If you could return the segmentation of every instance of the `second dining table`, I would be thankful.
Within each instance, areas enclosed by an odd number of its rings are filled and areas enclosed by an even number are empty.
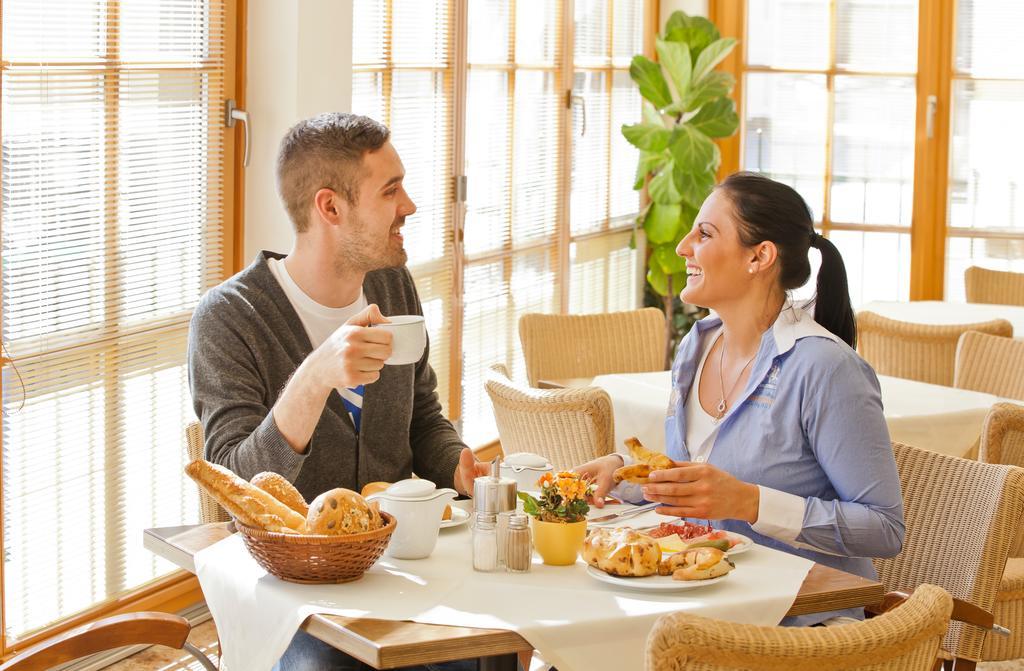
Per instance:
[[[959,457],[974,455],[984,420],[992,405],[1005,399],[989,394],[887,376],[878,376],[885,418],[892,440],[936,452]],[[612,400],[616,449],[625,453],[624,440],[634,435],[652,449],[663,452],[665,448],[664,426],[671,389],[671,371],[656,372],[608,374],[590,378],[577,378],[541,381],[540,386],[549,388],[595,386],[607,391]]]

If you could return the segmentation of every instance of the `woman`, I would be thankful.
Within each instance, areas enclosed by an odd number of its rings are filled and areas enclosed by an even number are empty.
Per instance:
[[[666,421],[667,452],[677,467],[653,473],[649,484],[616,490],[623,499],[661,502],[662,514],[714,521],[715,527],[750,535],[756,542],[872,579],[877,577],[869,558],[895,556],[901,549],[904,531],[901,489],[883,414],[878,381],[872,369],[854,352],[855,324],[843,261],[834,244],[816,234],[808,206],[792,188],[752,173],[736,173],[720,184],[704,202],[692,229],[675,250],[686,260],[688,281],[680,296],[684,302],[709,307],[713,314],[698,322],[680,344],[672,370],[673,388]],[[821,260],[813,315],[787,300],[787,292],[803,285],[810,276],[809,247],[820,250]],[[578,468],[597,480],[597,506],[611,487],[613,471],[624,463],[621,455],[608,455]],[[857,609],[787,619],[783,624],[814,624],[839,616],[864,617]]]

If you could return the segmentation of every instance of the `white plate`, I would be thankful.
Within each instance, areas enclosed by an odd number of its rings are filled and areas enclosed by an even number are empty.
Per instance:
[[[452,506],[452,518],[448,520],[442,520],[440,526],[443,529],[459,526],[466,523],[470,518],[469,513],[463,509]]]
[[[740,554],[749,550],[755,543],[748,537],[744,535],[726,530],[727,537],[731,540],[740,541],[726,552],[729,556],[733,555]],[[699,539],[692,539],[688,542],[693,542]]]
[[[717,583],[727,578],[728,574],[705,580],[682,581],[673,579],[672,576],[665,576],[655,575],[643,577],[621,577],[611,575],[595,567],[587,565],[587,574],[600,581],[623,588],[647,591],[676,591],[693,589]]]

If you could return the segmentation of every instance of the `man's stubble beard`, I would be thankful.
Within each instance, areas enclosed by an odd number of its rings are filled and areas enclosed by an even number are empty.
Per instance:
[[[388,230],[388,237],[383,250],[375,256],[366,250],[373,249],[375,241],[366,234],[368,227],[360,218],[354,218],[352,222],[355,234],[350,242],[341,244],[335,253],[334,266],[335,273],[340,275],[347,271],[355,269],[365,272],[392,267],[402,267],[407,263],[408,255],[404,245],[396,250],[390,246],[390,226]]]

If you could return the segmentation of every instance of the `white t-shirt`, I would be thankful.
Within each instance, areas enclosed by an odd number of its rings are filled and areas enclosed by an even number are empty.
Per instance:
[[[359,297],[352,304],[339,308],[332,308],[321,305],[306,294],[294,281],[289,274],[283,259],[270,258],[269,267],[300,319],[307,333],[313,349],[319,347],[329,336],[349,319],[367,306],[367,300],[361,287]]]
[[[702,463],[707,461],[713,448],[717,425],[716,419],[702,407],[699,400],[699,386],[702,374],[708,355],[721,334],[721,326],[714,331],[706,335],[704,347],[695,377],[685,405],[686,421],[686,444],[689,449],[691,461],[698,463]]]

